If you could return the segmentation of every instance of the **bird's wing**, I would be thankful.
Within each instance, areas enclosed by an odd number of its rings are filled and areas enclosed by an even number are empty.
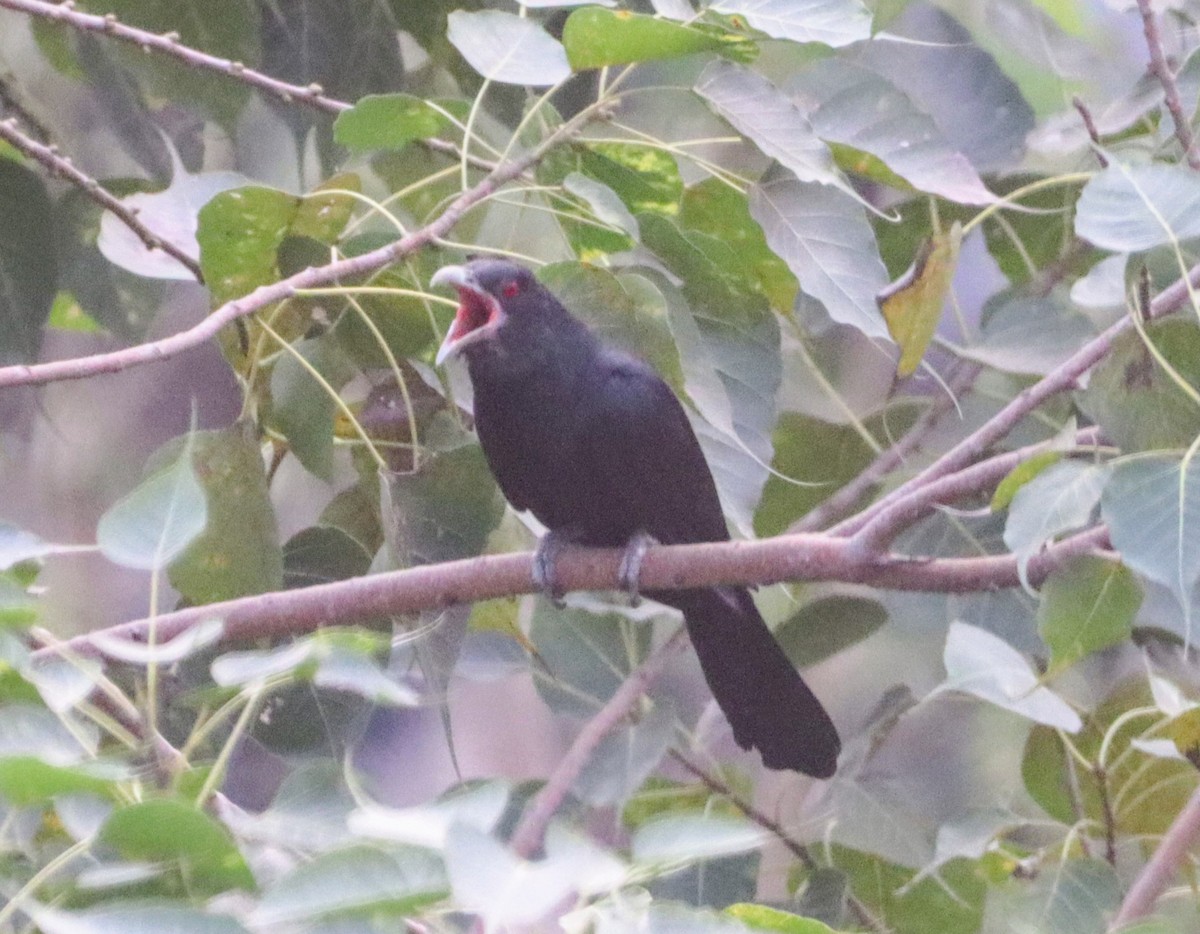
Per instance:
[[[728,533],[712,475],[684,409],[668,385],[649,367],[623,355],[605,355],[596,388],[585,394],[585,417],[582,421],[582,446],[592,484],[590,512],[604,519],[608,528],[647,532],[664,544],[728,539]]]

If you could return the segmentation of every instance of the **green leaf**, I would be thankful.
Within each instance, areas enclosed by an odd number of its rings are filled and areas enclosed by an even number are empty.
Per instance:
[[[252,186],[234,188],[214,196],[199,210],[197,235],[201,265],[214,305],[239,297],[278,278],[277,251],[286,236],[296,212],[296,198],[276,189]]]
[[[215,602],[279,589],[282,584],[282,556],[274,511],[269,494],[262,455],[249,422],[221,430],[197,432],[192,440],[192,462],[205,494],[208,520],[204,531],[169,566],[169,581],[193,605]]]
[[[884,625],[889,615],[883,605],[873,600],[847,595],[837,595],[816,600],[803,606],[775,629],[775,637],[793,663],[800,667],[813,665],[865,639]]]
[[[938,195],[956,203],[986,205],[996,200],[968,159],[949,144],[933,119],[887,79],[866,68],[838,58],[827,58],[814,63],[790,80],[785,88],[808,112],[814,133],[826,142],[837,143],[877,157],[891,171],[918,190]]]
[[[1128,566],[1149,579],[1168,588],[1183,607],[1188,607],[1200,574],[1200,455],[1193,449],[1185,459],[1166,454],[1128,459],[1116,464],[1102,498],[1102,514],[1109,526],[1112,542]]]
[[[127,860],[176,861],[187,875],[190,889],[215,895],[231,888],[255,889],[254,880],[240,852],[225,828],[202,811],[180,801],[168,799],[151,799],[114,811],[100,832],[100,840],[113,848]]]
[[[1025,190],[1020,199],[1025,210],[1018,212],[1006,212],[1003,223],[991,222],[983,224],[984,235],[988,250],[1010,282],[1018,285],[1027,283],[1042,270],[1063,256],[1065,248],[1074,238],[1075,208],[1084,182],[1061,184],[1033,190]],[[1006,195],[1040,180],[1042,176],[1031,173],[1019,173],[994,180],[993,186],[999,195]],[[1083,252],[1077,266],[1070,266],[1082,274],[1099,254],[1095,249]],[[1124,305],[1124,281],[1122,260],[1116,305]],[[1071,290],[1074,299],[1077,283]]]
[[[339,114],[333,125],[334,138],[337,142],[353,150],[398,149],[413,141],[434,137],[449,124],[442,112],[423,99],[402,93],[384,95],[370,95],[357,101],[352,108]]]
[[[875,454],[853,425],[835,424],[796,412],[785,412],[780,417],[773,436],[775,455],[772,466],[777,473],[768,478],[755,518],[755,532],[760,538],[778,535],[860,473],[874,459]],[[923,411],[923,404],[900,400],[883,412],[864,420],[867,431],[875,438],[899,438],[910,428]]]
[[[1156,163],[1137,165],[1114,163],[1094,176],[1083,188],[1076,206],[1075,233],[1100,248],[1118,252],[1144,251],[1179,240],[1190,239],[1200,235],[1200,181],[1193,171],[1184,166]]]
[[[1129,637],[1143,594],[1131,572],[1122,564],[1091,556],[1077,556],[1055,570],[1043,584],[1038,614],[1038,630],[1051,652],[1051,673],[1060,671],[1089,654],[1119,643]]]
[[[831,853],[833,865],[848,876],[850,890],[863,901],[873,916],[880,918],[889,930],[897,934],[972,934],[980,929],[988,887],[972,862],[962,859],[952,861],[940,868],[937,876],[916,880],[916,871],[868,854],[834,845]]]
[[[534,86],[551,86],[570,77],[571,70],[564,47],[546,32],[536,21],[503,11],[490,10],[475,12],[456,10],[448,16],[448,39],[474,70],[487,79],[503,83]]]
[[[773,170],[751,189],[750,212],[762,227],[770,248],[786,262],[806,293],[821,302],[833,321],[854,327],[871,337],[891,339],[877,302],[877,297],[887,284],[887,274],[878,253],[874,233],[857,201],[830,186],[801,181],[784,171]]]
[[[246,183],[245,177],[235,172],[188,173],[176,153],[171,149],[173,175],[168,188],[153,192],[134,192],[121,199],[123,206],[137,215],[139,222],[159,237],[170,242],[193,259],[199,254],[195,231],[197,214],[212,198]],[[105,212],[101,218],[97,246],[106,259],[129,272],[149,278],[186,281],[194,279],[194,274],[176,259],[161,249],[151,249],[113,213]],[[210,279],[208,269],[204,269],[207,284],[212,288],[216,279]]]
[[[329,339],[317,338],[298,342],[293,348],[328,382],[328,388],[321,383],[289,353],[282,353],[273,367],[270,381],[272,405],[270,411],[270,421],[287,439],[292,451],[307,471],[325,480],[332,476],[334,448],[334,420],[337,406],[329,390],[337,391],[352,375],[347,362],[337,346]]]
[[[672,215],[678,212],[683,183],[677,164],[670,154],[651,147],[624,143],[580,143],[569,149],[564,149],[551,154],[539,171],[539,180],[546,184],[561,184],[573,170],[601,183],[613,191],[634,215],[646,212]]]
[[[283,565],[284,585],[290,589],[357,577],[367,573],[373,557],[362,545],[343,530],[329,526],[314,526],[302,530],[288,540],[283,549]]]
[[[837,934],[834,930],[824,923],[815,919],[803,917],[764,905],[745,903],[738,903],[725,908],[725,913],[757,931],[779,932],[779,934]]]
[[[1026,744],[1022,766],[1024,785],[1036,803],[1056,820],[1069,827],[1082,818],[1104,826],[1106,804],[1093,771],[1079,768],[1075,750],[1088,762],[1097,762],[1102,742],[1106,748],[1108,802],[1118,795],[1123,804],[1113,813],[1118,840],[1125,835],[1153,836],[1165,833],[1196,787],[1195,769],[1183,759],[1148,756],[1132,747],[1130,742],[1143,734],[1153,721],[1141,716],[1127,717],[1130,712],[1155,705],[1143,674],[1116,686],[1108,698],[1090,712],[1083,730],[1071,739],[1074,751],[1068,752],[1054,729],[1035,725]]]
[[[1059,462],[1063,456],[1061,452],[1050,450],[1041,452],[1030,457],[1011,470],[997,486],[990,503],[990,508],[994,513],[1007,509],[1018,491],[1025,485],[1047,468]]]
[[[54,302],[47,322],[50,327],[56,330],[79,333],[100,333],[104,330],[99,323],[87,313],[70,293],[60,291]]]
[[[200,251],[200,263],[215,306],[242,296],[256,288],[276,281],[280,275],[278,253],[287,236],[306,237],[328,244],[335,241],[347,223],[355,203],[352,197],[322,188],[358,190],[360,184],[356,175],[344,174],[331,179],[308,195],[302,197],[264,186],[227,187],[193,209],[188,218],[198,216],[197,239]]]
[[[112,797],[114,783],[111,778],[102,776],[82,766],[68,767],[53,765],[41,759],[29,756],[0,758],[0,796],[13,806],[20,807],[46,803],[60,795],[79,793],[88,793]]]
[[[948,691],[957,691],[973,695],[1017,714],[1029,720],[1075,733],[1083,727],[1080,718],[1062,698],[1040,685],[1037,677],[1024,657],[1000,638],[982,629],[959,622],[950,625],[945,648],[944,661],[947,677],[929,696]]]
[[[270,886],[249,916],[255,927],[303,923],[353,913],[368,912],[387,915],[410,913],[446,895],[449,887],[440,859],[430,851],[411,848],[386,850],[377,846],[361,844],[319,855],[310,862],[303,863]]]
[[[675,58],[702,52],[712,51],[746,60],[754,58],[756,46],[745,36],[687,25],[624,10],[612,11],[596,7],[586,7],[571,13],[563,29],[563,44],[572,69],[578,71],[645,61]]]
[[[762,846],[769,838],[763,828],[745,818],[705,815],[686,814],[669,816],[648,822],[637,829],[631,842],[632,857],[635,863],[645,865],[679,867],[693,863],[746,852]]]
[[[1109,354],[1092,372],[1087,388],[1078,396],[1081,407],[1103,430],[1105,435],[1126,452],[1187,447],[1200,433],[1200,409],[1157,362],[1138,334],[1131,331],[1117,337]],[[1200,326],[1193,320],[1175,318],[1148,324],[1145,329],[1148,338],[1159,352],[1193,388],[1200,387]]]
[[[619,273],[583,263],[564,262],[549,264],[538,271],[538,278],[572,313],[577,315],[606,340],[648,362],[678,391],[683,385],[679,356],[668,325],[665,298],[649,280],[635,273]]]
[[[465,444],[452,450],[440,452],[422,461],[420,469],[414,474],[389,474],[386,478],[385,534],[393,547],[398,565],[404,567],[474,556],[482,551],[488,536],[503,516],[504,506],[481,449],[477,445]]]
[[[51,311],[57,289],[56,251],[53,242],[52,207],[43,182],[37,175],[13,161],[0,158],[0,216],[5,220],[0,226],[0,365],[32,362],[36,359],[41,345],[43,328]]]
[[[897,375],[904,378],[916,371],[935,333],[956,268],[962,237],[961,226],[956,222],[947,234],[936,233],[921,245],[913,265],[901,280],[891,285],[878,299],[891,336],[902,351],[897,366]]]
[[[733,17],[744,17],[751,27],[778,39],[786,39],[800,43],[815,42],[834,47],[840,47],[869,38],[871,30],[871,13],[857,0],[714,0],[707,9]]]
[[[157,570],[170,565],[205,529],[208,516],[207,502],[192,462],[193,442],[190,436],[175,461],[152,475],[107,510],[100,520],[97,529],[97,541],[103,554],[117,564],[142,570]]]
[[[774,309],[789,313],[795,301],[798,288],[797,280],[785,263],[769,248],[762,229],[751,215],[747,196],[719,180],[710,178],[686,188],[682,199],[679,220],[684,230],[695,230],[722,241],[731,248],[732,262],[736,276],[763,293]]]

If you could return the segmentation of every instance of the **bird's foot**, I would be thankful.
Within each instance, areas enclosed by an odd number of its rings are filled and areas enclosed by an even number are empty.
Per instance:
[[[557,578],[557,561],[564,549],[572,543],[573,539],[570,533],[557,530],[552,530],[545,533],[538,542],[534,556],[532,574],[534,584],[556,607],[561,608],[565,605],[562,599],[565,593]]]
[[[628,595],[631,607],[637,607],[641,600],[639,581],[642,561],[649,547],[658,543],[654,537],[643,531],[638,531],[627,544],[619,566],[618,579],[620,588]]]

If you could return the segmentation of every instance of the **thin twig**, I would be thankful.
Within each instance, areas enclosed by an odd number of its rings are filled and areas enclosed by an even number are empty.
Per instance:
[[[926,410],[903,436],[885,450],[857,476],[805,515],[788,529],[789,533],[811,532],[820,530],[849,513],[872,489],[916,452],[945,416],[956,408],[957,397],[971,387],[982,368],[979,364],[967,363],[959,366],[947,381],[947,391],[937,395]]]
[[[49,142],[51,135],[49,129],[31,112],[22,104],[9,86],[8,79],[0,79],[0,104],[10,117],[17,117],[26,126],[30,128],[39,142],[45,143]]]
[[[1109,932],[1115,932],[1120,928],[1149,914],[1157,901],[1184,865],[1190,850],[1200,839],[1200,788],[1197,789],[1164,834],[1160,844],[1132,884],[1109,928]]]
[[[81,12],[70,1],[59,4],[35,0],[0,0],[0,7],[63,24],[80,31],[98,33],[136,45],[144,51],[152,51],[172,57],[194,68],[216,72],[265,92],[287,103],[297,103],[334,115],[350,109],[352,104],[327,96],[320,84],[296,85],[280,80],[248,67],[243,63],[215,56],[182,44],[176,32],[157,34],[124,24],[113,14],[98,15]],[[445,140],[428,139],[417,142],[429,149],[459,159],[461,154],[457,146]],[[470,155],[467,160],[471,166],[486,171],[494,170],[497,164]]]
[[[1164,90],[1164,102],[1173,119],[1176,137],[1182,147],[1184,158],[1192,169],[1200,169],[1200,155],[1195,152],[1195,141],[1190,124],[1183,109],[1175,76],[1166,57],[1155,11],[1151,0],[1136,0],[1143,24],[1143,28],[1150,59],[1148,71],[1157,78]]]
[[[807,870],[812,871],[819,868],[806,846],[793,838],[784,826],[760,810],[736,793],[727,783],[703,769],[676,750],[670,752],[672,759],[697,778],[711,791],[724,797],[748,818],[776,837],[782,845],[790,851]],[[886,923],[875,917],[862,901],[849,892],[847,896],[847,904],[859,924],[881,934],[889,930]]]
[[[1103,818],[1105,845],[1105,859],[1111,866],[1116,867],[1116,820],[1109,791],[1109,777],[1106,769],[1098,761],[1093,767],[1093,775],[1097,784]]]
[[[143,224],[133,211],[100,185],[98,181],[75,167],[69,158],[59,154],[56,147],[39,142],[21,131],[15,117],[0,121],[0,138],[41,165],[52,175],[62,177],[83,191],[85,195],[115,216],[138,237],[148,250],[162,250],[186,268],[198,282],[203,283],[203,274],[197,261],[187,254],[177,245],[160,237]]]
[[[525,858],[532,858],[541,848],[547,827],[566,799],[586,764],[601,741],[629,717],[637,703],[658,678],[670,654],[683,645],[685,631],[681,626],[633,672],[627,677],[601,709],[587,722],[548,780],[527,805],[511,838],[510,845],[516,853]]]
[[[271,638],[312,632],[322,626],[348,625],[373,617],[406,614],[539,591],[532,577],[532,553],[512,553],[471,558],[219,602],[158,615],[154,621],[157,641],[166,642],[204,621],[222,620],[225,640]],[[762,585],[791,581],[834,581],[865,584],[904,591],[966,593],[1021,585],[1016,555],[1007,554],[957,558],[914,558],[889,554],[864,556],[847,541],[824,534],[781,536],[764,540],[649,547],[641,567],[640,584],[649,591],[720,585]],[[555,570],[564,590],[620,590],[621,549],[566,549]],[[1028,562],[1025,579],[1035,587],[1067,558],[1109,547],[1107,529],[1098,526],[1051,545]],[[93,634],[78,635],[64,643],[68,650],[91,658],[104,653],[97,643],[117,639],[144,642],[151,622],[143,618],[101,630],[102,641]],[[36,655],[54,654],[44,649]]]
[[[1043,442],[991,457],[955,473],[934,480],[917,488],[878,513],[851,538],[856,547],[868,552],[884,551],[900,533],[938,506],[990,490],[1009,473],[1021,464],[1040,453],[1050,450],[1050,442]],[[1076,445],[1086,447],[1096,443],[1100,436],[1098,428],[1092,427],[1077,432]]]
[[[1096,124],[1090,110],[1080,96],[1076,95],[1072,99],[1072,103],[1079,114],[1090,139],[1093,143],[1095,156],[1101,168],[1106,168],[1109,163],[1101,148],[1102,144]]]

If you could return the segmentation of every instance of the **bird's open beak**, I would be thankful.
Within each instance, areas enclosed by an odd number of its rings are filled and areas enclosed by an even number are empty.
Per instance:
[[[450,285],[457,290],[460,302],[454,319],[436,355],[435,363],[439,366],[466,347],[490,336],[498,328],[504,317],[503,309],[497,299],[480,286],[469,268],[463,266],[451,265],[439,269],[430,280],[431,287]]]

